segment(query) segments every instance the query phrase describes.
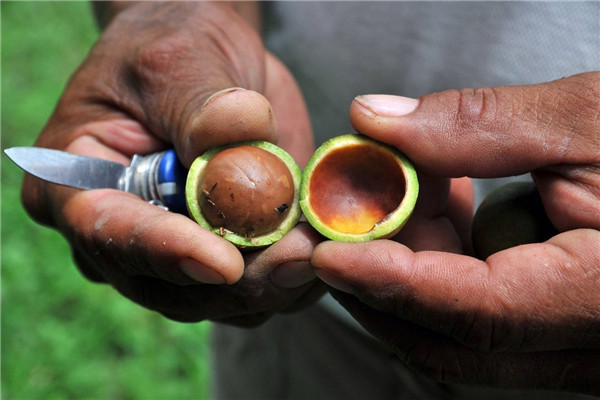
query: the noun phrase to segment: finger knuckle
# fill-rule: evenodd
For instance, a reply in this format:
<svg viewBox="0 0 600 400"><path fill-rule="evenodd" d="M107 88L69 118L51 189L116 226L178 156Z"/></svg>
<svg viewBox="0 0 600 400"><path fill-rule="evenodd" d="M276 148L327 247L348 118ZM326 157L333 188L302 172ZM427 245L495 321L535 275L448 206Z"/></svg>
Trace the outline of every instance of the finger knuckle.
<svg viewBox="0 0 600 400"><path fill-rule="evenodd" d="M481 87L476 89L466 88L455 91L456 101L457 106L456 115L457 123L462 126L487 126L496 121L497 117L498 103L499 101L496 89L489 87Z"/></svg>
<svg viewBox="0 0 600 400"><path fill-rule="evenodd" d="M519 330L511 323L511 319L507 316L511 314L510 305L506 304L506 299L500 298L493 296L489 296L481 299L474 308L467 310L457 317L452 328L449 331L450 335L457 341L468 348L481 352L487 353L510 350L519 350L523 345L522 337L518 336Z"/></svg>
<svg viewBox="0 0 600 400"><path fill-rule="evenodd" d="M588 132L592 133L592 138L595 142L596 150L599 150L598 133L600 130L600 72L593 72L572 77L568 79L559 81L559 102L556 108L560 111L558 121L568 130L576 133L580 135L584 135Z"/></svg>
<svg viewBox="0 0 600 400"><path fill-rule="evenodd" d="M561 85L562 90L571 95L575 103L583 103L583 105L598 112L600 101L600 72L595 72L591 73L585 74L575 76L568 80L568 84Z"/></svg>
<svg viewBox="0 0 600 400"><path fill-rule="evenodd" d="M505 349L508 344L509 338L509 333L505 325L501 319L485 316L476 316L472 318L471 323L466 325L468 328L459 337L459 341L469 348L483 352L495 352Z"/></svg>
<svg viewBox="0 0 600 400"><path fill-rule="evenodd" d="M168 75L171 77L176 77L189 69L185 67L194 55L192 40L186 36L178 33L175 33L150 42L140 46L134 55L132 64L137 77L144 82L149 82L157 79L162 75Z"/></svg>

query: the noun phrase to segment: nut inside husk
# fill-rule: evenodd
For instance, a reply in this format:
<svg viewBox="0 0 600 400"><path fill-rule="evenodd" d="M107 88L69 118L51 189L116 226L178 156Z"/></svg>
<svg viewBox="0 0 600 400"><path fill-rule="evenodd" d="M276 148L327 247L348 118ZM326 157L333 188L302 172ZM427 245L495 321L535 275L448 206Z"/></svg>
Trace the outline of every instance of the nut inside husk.
<svg viewBox="0 0 600 400"><path fill-rule="evenodd" d="M186 186L186 197L189 211L193 218L202 226L224 237L240 247L259 247L268 245L278 240L297 223L301 212L298 203L301 171L291 156L278 147L268 142L253 141L212 149L197 159L191 167Z"/></svg>

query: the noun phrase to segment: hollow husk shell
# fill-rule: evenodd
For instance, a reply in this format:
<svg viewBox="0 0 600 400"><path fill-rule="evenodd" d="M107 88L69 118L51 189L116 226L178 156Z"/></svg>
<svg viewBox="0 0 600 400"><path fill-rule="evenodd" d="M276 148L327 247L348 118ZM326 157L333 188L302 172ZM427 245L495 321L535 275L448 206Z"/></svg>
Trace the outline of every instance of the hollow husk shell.
<svg viewBox="0 0 600 400"><path fill-rule="evenodd" d="M419 188L417 176L413 165L405 156L393 147L359 134L348 134L331 139L318 148L309 161L303 173L300 194L300 205L306 218L311 225L327 238L338 241L359 242L391 237L401 229L410 217L417 201Z"/></svg>

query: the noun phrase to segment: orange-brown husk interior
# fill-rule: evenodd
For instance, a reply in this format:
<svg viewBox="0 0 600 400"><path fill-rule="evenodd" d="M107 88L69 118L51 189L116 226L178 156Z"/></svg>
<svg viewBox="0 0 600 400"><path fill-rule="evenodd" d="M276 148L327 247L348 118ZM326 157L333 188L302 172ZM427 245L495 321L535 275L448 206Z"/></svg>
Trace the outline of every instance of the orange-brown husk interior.
<svg viewBox="0 0 600 400"><path fill-rule="evenodd" d="M405 193L405 181L404 174L396 158L386 151L375 146L358 144L338 148L325 155L315 168L312 174L309 187L311 208L322 222L336 231L351 234L361 234L369 231L378 223L383 220L400 205Z"/></svg>

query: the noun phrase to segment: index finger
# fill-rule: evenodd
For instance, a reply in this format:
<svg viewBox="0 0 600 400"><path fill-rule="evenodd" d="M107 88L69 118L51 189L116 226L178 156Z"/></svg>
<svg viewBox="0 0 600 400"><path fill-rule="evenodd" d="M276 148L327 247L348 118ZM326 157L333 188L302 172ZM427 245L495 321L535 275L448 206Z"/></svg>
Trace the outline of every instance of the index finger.
<svg viewBox="0 0 600 400"><path fill-rule="evenodd" d="M600 120L597 115L600 108L600 73L592 72L578 75L543 84L521 86L450 90L424 96L417 100L385 95L358 96L352 104L350 114L352 125L360 132L398 147L422 169L454 177L466 176L488 178L521 174L549 165L591 163L600 161Z"/></svg>
<svg viewBox="0 0 600 400"><path fill-rule="evenodd" d="M185 216L165 211L130 194L113 190L94 190L79 192L69 196L62 207L61 228L79 252L84 252L96 267L110 281L111 270L117 269L128 275L140 275L153 277L179 284L186 277L205 283L234 283L243 275L244 263L242 256L235 246L211 232L205 230Z"/></svg>
<svg viewBox="0 0 600 400"><path fill-rule="evenodd" d="M600 283L600 232L582 229L558 235L544 243L516 247L491 255L485 262L467 256L431 251L413 252L404 246L391 241L379 241L357 244L325 242L315 248L312 260L319 277L332 286L351 294L373 309L409 320L429 329L453 338L464 345L486 351L523 351L597 347L600 343L600 293L597 289Z"/></svg>

